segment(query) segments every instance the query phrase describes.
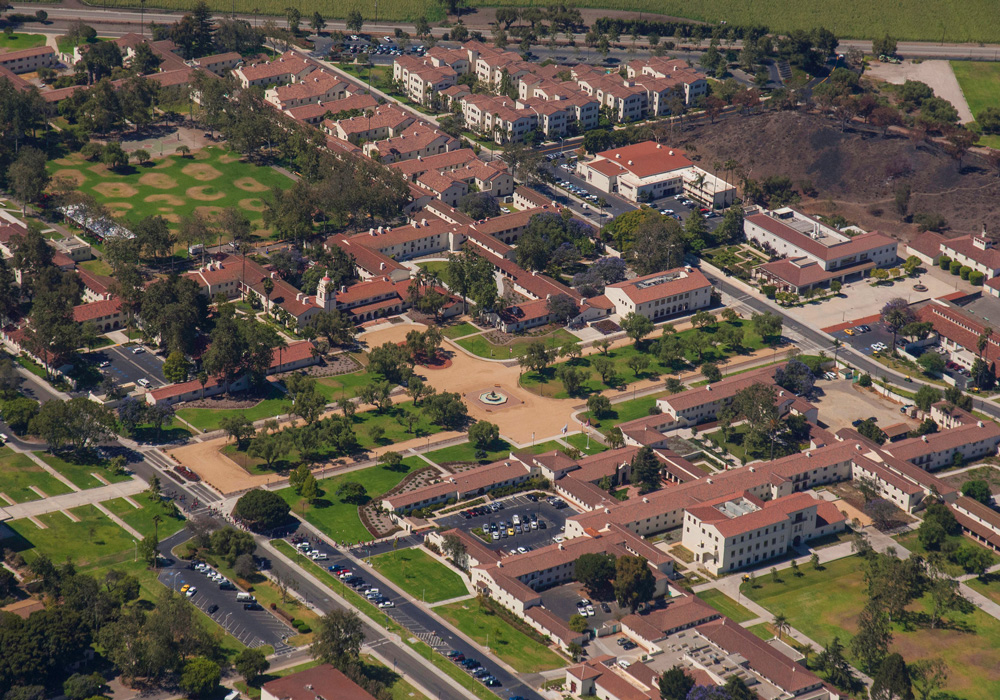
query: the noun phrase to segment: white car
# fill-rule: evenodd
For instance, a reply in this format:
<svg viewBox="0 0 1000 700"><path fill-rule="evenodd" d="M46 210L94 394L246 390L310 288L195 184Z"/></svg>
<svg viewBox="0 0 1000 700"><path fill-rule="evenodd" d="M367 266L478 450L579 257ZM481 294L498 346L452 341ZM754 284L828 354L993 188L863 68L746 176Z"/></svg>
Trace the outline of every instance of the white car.
<svg viewBox="0 0 1000 700"><path fill-rule="evenodd" d="M5 444L9 439L9 438L6 434L0 433L0 445Z"/></svg>
<svg viewBox="0 0 1000 700"><path fill-rule="evenodd" d="M147 379L145 378L141 378L137 380L137 384L145 388L149 388L151 386L151 382Z"/></svg>
<svg viewBox="0 0 1000 700"><path fill-rule="evenodd" d="M110 366L111 365L110 361L103 361L99 364L99 368L106 368Z"/></svg>
<svg viewBox="0 0 1000 700"><path fill-rule="evenodd" d="M505 207L501 207L500 209L502 213L506 214L511 213L511 210L509 208Z"/></svg>
<svg viewBox="0 0 1000 700"><path fill-rule="evenodd" d="M594 616L596 613L594 608L593 605L588 604L586 607L586 613L588 617L590 616Z"/></svg>
<svg viewBox="0 0 1000 700"><path fill-rule="evenodd" d="M527 552L527 550L522 546L523 547L518 547L516 551L520 554L526 554Z"/></svg>
<svg viewBox="0 0 1000 700"><path fill-rule="evenodd" d="M197 588L195 586L191 586L186 592L185 595L190 598L191 597L197 592Z"/></svg>
<svg viewBox="0 0 1000 700"><path fill-rule="evenodd" d="M311 550L311 546L305 542L301 542L295 547L302 552L307 552Z"/></svg>
<svg viewBox="0 0 1000 700"><path fill-rule="evenodd" d="M385 600L378 604L379 609L380 608L389 608L394 607L394 603L390 600Z"/></svg>
<svg viewBox="0 0 1000 700"><path fill-rule="evenodd" d="M132 354L142 354L146 351L145 350L142 346L137 346L132 349Z"/></svg>

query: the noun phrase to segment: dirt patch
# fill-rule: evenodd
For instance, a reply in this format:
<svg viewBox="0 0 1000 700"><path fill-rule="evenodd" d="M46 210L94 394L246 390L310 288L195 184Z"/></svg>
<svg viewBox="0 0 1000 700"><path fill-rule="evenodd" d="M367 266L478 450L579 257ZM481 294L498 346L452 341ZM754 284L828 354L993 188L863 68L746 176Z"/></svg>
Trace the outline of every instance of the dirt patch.
<svg viewBox="0 0 1000 700"><path fill-rule="evenodd" d="M257 198L249 198L239 200L239 207L244 210L262 212L265 208L265 204L261 199Z"/></svg>
<svg viewBox="0 0 1000 700"><path fill-rule="evenodd" d="M220 163L231 163L238 162L242 159L240 157L231 154L227 154L219 157L218 159Z"/></svg>
<svg viewBox="0 0 1000 700"><path fill-rule="evenodd" d="M248 192L263 192L268 190L267 187L252 177L244 177L236 180L232 183L235 187Z"/></svg>
<svg viewBox="0 0 1000 700"><path fill-rule="evenodd" d="M984 222L989 229L1000 228L1000 210L995 204L1000 198L1000 179L975 154L966 157L960 174L956 162L937 143L917 142L903 136L890 134L889 139L854 126L843 133L831 119L807 112L770 112L698 127L684 133L677 146L696 146L692 156L704 166L733 159L760 181L770 176L788 176L796 186L807 179L819 193L816 198L804 198L799 207L812 214L840 214L867 230L877 230L909 240L918 233L916 225L903 223L895 214L894 193L901 182L908 183L912 191L910 211L939 213L949 224L948 236L976 234Z"/></svg>
<svg viewBox="0 0 1000 700"><path fill-rule="evenodd" d="M161 173L146 173L139 178L139 183L145 186L163 190L176 188L178 185L177 181L172 177Z"/></svg>
<svg viewBox="0 0 1000 700"><path fill-rule="evenodd" d="M112 216L119 216L132 210L133 206L130 202L108 202L106 207Z"/></svg>
<svg viewBox="0 0 1000 700"><path fill-rule="evenodd" d="M224 494L230 493L263 485L270 480L280 478L275 475L252 475L219 451L230 441L229 438L221 438L200 443L193 444L168 452L174 459L193 470L206 482Z"/></svg>
<svg viewBox="0 0 1000 700"><path fill-rule="evenodd" d="M221 177L222 173L210 165L202 163L193 163L183 167L181 172L190 177L198 181L210 181Z"/></svg>
<svg viewBox="0 0 1000 700"><path fill-rule="evenodd" d="M186 194L189 198L200 201L215 201L225 197L225 193L219 192L216 188L209 186L191 187L187 189Z"/></svg>
<svg viewBox="0 0 1000 700"><path fill-rule="evenodd" d="M134 187L124 183L104 182L95 185L93 189L100 194L106 197L132 197L138 194L138 190ZM131 208L130 204L127 208ZM114 206L110 204L107 206Z"/></svg>
<svg viewBox="0 0 1000 700"><path fill-rule="evenodd" d="M72 169L62 169L53 173L52 178L55 180L64 179L72 181L78 187L82 185L86 182L86 176L78 170Z"/></svg>
<svg viewBox="0 0 1000 700"><path fill-rule="evenodd" d="M180 223L180 216L162 208L160 210L160 216L169 222L174 223Z"/></svg>
<svg viewBox="0 0 1000 700"><path fill-rule="evenodd" d="M195 208L195 212L201 216L213 220L220 215L223 210L223 207L211 206L200 206Z"/></svg>
<svg viewBox="0 0 1000 700"><path fill-rule="evenodd" d="M956 108L961 123L972 122L974 118L949 61L933 60L917 63L907 60L899 64L881 63L873 60L869 65L865 74L892 84L901 85L907 80L914 80L923 82L932 88L936 96L948 101Z"/></svg>
<svg viewBox="0 0 1000 700"><path fill-rule="evenodd" d="M103 177L107 177L110 172L106 165L99 163L88 167L87 170L95 174Z"/></svg>
<svg viewBox="0 0 1000 700"><path fill-rule="evenodd" d="M81 154L76 153L65 157L53 160L52 162L58 165L78 165L86 161Z"/></svg>
<svg viewBox="0 0 1000 700"><path fill-rule="evenodd" d="M156 202L162 202L165 204L172 206L182 206L185 204L184 200L174 195L164 194L159 194L155 195L151 195L144 198L144 201L151 203Z"/></svg>
<svg viewBox="0 0 1000 700"><path fill-rule="evenodd" d="M153 165L153 169L165 169L173 166L174 162L172 158L167 157L160 160Z"/></svg>

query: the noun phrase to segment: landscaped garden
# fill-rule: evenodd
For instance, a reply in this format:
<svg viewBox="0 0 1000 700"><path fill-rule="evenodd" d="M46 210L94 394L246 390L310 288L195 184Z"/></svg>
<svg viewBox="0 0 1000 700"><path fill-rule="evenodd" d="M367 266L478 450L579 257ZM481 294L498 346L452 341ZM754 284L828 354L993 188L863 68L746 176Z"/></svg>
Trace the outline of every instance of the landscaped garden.
<svg viewBox="0 0 1000 700"><path fill-rule="evenodd" d="M749 322L736 320L718 322L703 328L693 328L670 335L669 350L661 351L661 341L646 339L638 347L634 344L583 357L571 359L566 362L548 366L543 369L527 371L521 378L521 384L533 392L554 398L570 398L560 374L562 366L574 367L583 373L576 396L584 396L613 387L621 387L643 379L654 379L666 374L673 374L707 363L723 363L733 356L761 349L765 344ZM731 339L742 332L742 340L737 343Z"/></svg>
<svg viewBox="0 0 1000 700"><path fill-rule="evenodd" d="M39 489L47 496L54 496L68 493L72 490L65 484L40 467L26 455L13 452L9 447L0 447L0 492L16 504L39 499L43 497L30 488L33 486Z"/></svg>
<svg viewBox="0 0 1000 700"><path fill-rule="evenodd" d="M403 460L398 469L392 470L379 465L320 480L318 484L322 495L310 506L290 487L276 491L293 509L293 510L334 540L351 543L372 540L373 536L362 523L358 511L359 506L377 498L393 488L409 473L427 465L418 457L410 457ZM347 502L337 495L337 490L344 484L353 482L362 485L366 494L362 502Z"/></svg>
<svg viewBox="0 0 1000 700"><path fill-rule="evenodd" d="M780 572L779 582L772 581L770 576L758 576L755 589L743 584L743 594L777 615L784 615L791 626L819 644L826 645L836 636L849 648L849 642L858 629L858 617L866 601L864 586L864 561L855 555L825 564L820 571L807 564L800 565L800 577L787 570ZM986 700L1000 696L1000 676L994 672L1000 665L1000 622L976 608L972 613L951 612L948 616L954 622L932 629L925 625L912 625L907 628L897 623L892 624L893 643L889 650L897 651L910 663L923 658L940 657L949 671L949 680L943 689L968 700ZM909 610L925 614L930 608L929 595L911 604Z"/></svg>
<svg viewBox="0 0 1000 700"><path fill-rule="evenodd" d="M434 603L469 594L459 574L437 561L425 552L414 547L386 553L370 559L374 568L413 597L428 603Z"/></svg>
<svg viewBox="0 0 1000 700"><path fill-rule="evenodd" d="M198 429L207 432L219 430L221 418L230 417L242 414L250 420L255 421L288 413L291 409L291 402L286 395L273 387L269 387L268 394L252 407L236 409L212 408L184 408L177 410L176 415L184 421Z"/></svg>
<svg viewBox="0 0 1000 700"><path fill-rule="evenodd" d="M78 152L49 162L49 171L54 180L64 178L73 183L76 190L91 195L114 215L135 220L150 216L161 215L175 228L183 217L196 211L211 217L227 207L236 208L247 216L259 235L267 234L262 221L265 198L272 187L290 188L293 183L287 176L270 167L258 166L241 160L238 154L219 147L209 147L193 153L190 157L170 156L155 159L146 164L129 166L118 173L99 163L92 163Z"/></svg>
<svg viewBox="0 0 1000 700"><path fill-rule="evenodd" d="M586 455L593 455L604 451L610 448L594 438L582 433L577 433L564 438L565 441Z"/></svg>
<svg viewBox="0 0 1000 700"><path fill-rule="evenodd" d="M435 611L477 642L488 646L489 651L521 673L536 673L564 666L567 661L553 651L534 640L505 621L501 616L486 608L477 600L472 599L435 607Z"/></svg>

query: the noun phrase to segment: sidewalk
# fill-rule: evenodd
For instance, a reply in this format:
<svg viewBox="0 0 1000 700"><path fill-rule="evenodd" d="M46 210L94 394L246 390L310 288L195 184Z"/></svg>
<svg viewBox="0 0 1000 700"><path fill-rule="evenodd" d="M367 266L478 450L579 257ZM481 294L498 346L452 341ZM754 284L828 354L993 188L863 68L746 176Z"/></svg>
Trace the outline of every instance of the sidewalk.
<svg viewBox="0 0 1000 700"><path fill-rule="evenodd" d="M14 519L31 517L91 504L97 505L101 502L115 498L132 496L142 492L149 487L141 480L136 478L130 481L84 490L78 490L71 493L3 507L6 512Z"/></svg>

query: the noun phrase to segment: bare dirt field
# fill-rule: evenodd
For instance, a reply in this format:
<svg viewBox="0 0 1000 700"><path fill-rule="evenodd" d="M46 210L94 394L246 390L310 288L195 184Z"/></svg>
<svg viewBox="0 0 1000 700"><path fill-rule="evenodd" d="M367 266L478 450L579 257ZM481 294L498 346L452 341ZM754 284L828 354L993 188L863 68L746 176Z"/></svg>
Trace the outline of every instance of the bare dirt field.
<svg viewBox="0 0 1000 700"><path fill-rule="evenodd" d="M168 452L170 456L193 470L206 482L224 494L261 486L272 480L281 479L279 475L252 475L231 459L219 451L231 440L225 437L198 443L193 443Z"/></svg>
<svg viewBox="0 0 1000 700"><path fill-rule="evenodd" d="M799 207L813 214L840 215L868 230L878 230L908 241L918 233L917 226L902 222L895 211L894 192L901 181L911 185L910 212L938 213L949 222L948 236L977 233L984 222L989 229L1000 229L1000 179L978 156L967 155L960 174L956 163L937 143L915 142L903 136L890 134L888 138L849 128L843 133L837 124L824 117L806 112L770 112L698 127L685 133L676 145L689 150L704 168L733 158L758 181L773 175L789 177L795 186L809 180L818 192L815 198L805 197Z"/></svg>
<svg viewBox="0 0 1000 700"><path fill-rule="evenodd" d="M817 384L818 397L810 401L818 407L821 420L832 433L844 428L850 428L854 420L867 418L873 416L877 418L879 425L885 426L900 422L904 422L916 427L918 422L899 413L899 404L894 403L872 392L856 388L847 379L846 380L822 381Z"/></svg>
<svg viewBox="0 0 1000 700"><path fill-rule="evenodd" d="M975 120L949 61L931 60L917 63L907 60L897 64L871 61L864 75L898 85L902 84L907 80L923 81L934 90L935 95L950 102L958 112L960 122L964 124Z"/></svg>

